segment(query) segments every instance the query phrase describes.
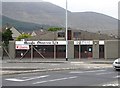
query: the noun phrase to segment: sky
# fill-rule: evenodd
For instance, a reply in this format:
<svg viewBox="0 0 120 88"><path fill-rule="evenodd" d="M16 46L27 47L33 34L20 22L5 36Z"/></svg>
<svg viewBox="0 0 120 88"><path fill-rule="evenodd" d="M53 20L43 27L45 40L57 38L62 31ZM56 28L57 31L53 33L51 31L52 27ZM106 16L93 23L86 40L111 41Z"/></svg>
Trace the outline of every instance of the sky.
<svg viewBox="0 0 120 88"><path fill-rule="evenodd" d="M105 14L111 16L115 18L118 18L118 3L120 0L67 0L68 4L68 10L72 12L82 12L91 11L100 13ZM13 2L38 2L45 1L50 2L64 8L66 7L66 0L2 0L2 2L8 2L6 1Z"/></svg>

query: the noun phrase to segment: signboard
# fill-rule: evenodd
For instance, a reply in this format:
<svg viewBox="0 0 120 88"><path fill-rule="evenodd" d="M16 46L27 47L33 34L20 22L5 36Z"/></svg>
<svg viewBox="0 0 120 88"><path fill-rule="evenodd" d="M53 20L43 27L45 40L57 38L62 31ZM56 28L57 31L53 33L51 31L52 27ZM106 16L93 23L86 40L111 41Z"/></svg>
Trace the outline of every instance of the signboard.
<svg viewBox="0 0 120 88"><path fill-rule="evenodd" d="M74 41L74 45L79 45L80 43L80 41Z"/></svg>
<svg viewBox="0 0 120 88"><path fill-rule="evenodd" d="M99 45L104 45L104 41L99 41Z"/></svg>
<svg viewBox="0 0 120 88"><path fill-rule="evenodd" d="M54 43L54 41L16 41L16 44L22 45L20 44L24 45L22 44L29 45L53 45Z"/></svg>
<svg viewBox="0 0 120 88"><path fill-rule="evenodd" d="M65 45L66 43L66 41L16 41L16 46L17 44L20 45L55 45L53 44L58 45Z"/></svg>
<svg viewBox="0 0 120 88"><path fill-rule="evenodd" d="M16 45L16 49L28 50L29 49L29 45Z"/></svg>
<svg viewBox="0 0 120 88"><path fill-rule="evenodd" d="M93 41L81 41L81 45L92 45L93 43Z"/></svg>
<svg viewBox="0 0 120 88"><path fill-rule="evenodd" d="M16 41L16 45L55 45L53 44L58 45L66 45L66 41ZM83 45L93 45L93 41L90 41L86 40L84 41L74 41L74 45L80 45L78 44ZM104 41L99 41L100 46L101 45L104 45Z"/></svg>
<svg viewBox="0 0 120 88"><path fill-rule="evenodd" d="M55 43L54 41L55 45L66 45L66 41L55 41Z"/></svg>
<svg viewBox="0 0 120 88"><path fill-rule="evenodd" d="M93 41L74 41L74 45L80 45L78 44L83 45L93 45Z"/></svg>

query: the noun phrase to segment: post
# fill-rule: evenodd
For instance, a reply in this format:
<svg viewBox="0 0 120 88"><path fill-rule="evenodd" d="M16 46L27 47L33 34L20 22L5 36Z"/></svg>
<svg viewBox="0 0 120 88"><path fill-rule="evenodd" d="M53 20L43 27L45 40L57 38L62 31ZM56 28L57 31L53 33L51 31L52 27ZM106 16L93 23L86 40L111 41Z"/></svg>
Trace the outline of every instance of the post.
<svg viewBox="0 0 120 88"><path fill-rule="evenodd" d="M80 33L79 36L79 60L81 57L81 46L80 48L81 44L81 36L80 38L81 32L78 33Z"/></svg>
<svg viewBox="0 0 120 88"><path fill-rule="evenodd" d="M56 49L55 40L54 43L54 59L56 59Z"/></svg>
<svg viewBox="0 0 120 88"><path fill-rule="evenodd" d="M54 31L54 59L56 59L56 40L55 42L56 39L56 35Z"/></svg>
<svg viewBox="0 0 120 88"><path fill-rule="evenodd" d="M79 42L79 60L81 56L80 57L81 53L80 55L81 52L80 45L80 39Z"/></svg>
<svg viewBox="0 0 120 88"><path fill-rule="evenodd" d="M31 47L31 61L33 58L33 42L32 40Z"/></svg>
<svg viewBox="0 0 120 88"><path fill-rule="evenodd" d="M68 35L67 31L68 27L67 28L68 24L67 19L68 21L67 14L67 0L66 1L66 61L68 61L68 40L67 39Z"/></svg>

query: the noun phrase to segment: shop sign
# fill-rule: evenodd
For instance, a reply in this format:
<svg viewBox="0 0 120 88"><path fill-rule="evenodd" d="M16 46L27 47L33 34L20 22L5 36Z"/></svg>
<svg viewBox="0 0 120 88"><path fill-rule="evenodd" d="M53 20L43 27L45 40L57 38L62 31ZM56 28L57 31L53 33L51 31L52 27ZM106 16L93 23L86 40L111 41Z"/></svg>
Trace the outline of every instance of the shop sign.
<svg viewBox="0 0 120 88"><path fill-rule="evenodd" d="M34 44L39 45L53 45L55 43L52 41L36 41L36 43Z"/></svg>
<svg viewBox="0 0 120 88"><path fill-rule="evenodd" d="M57 45L65 45L66 43L66 41L55 41L53 42Z"/></svg>
<svg viewBox="0 0 120 88"><path fill-rule="evenodd" d="M17 45L21 45L22 44L23 46L24 42L25 41L16 41L15 44Z"/></svg>
<svg viewBox="0 0 120 88"><path fill-rule="evenodd" d="M35 43L35 41L24 41L24 44L30 45L34 45Z"/></svg>
<svg viewBox="0 0 120 88"><path fill-rule="evenodd" d="M74 45L92 45L93 43L93 41L74 41Z"/></svg>
<svg viewBox="0 0 120 88"><path fill-rule="evenodd" d="M104 41L99 41L99 45L104 45Z"/></svg>
<svg viewBox="0 0 120 88"><path fill-rule="evenodd" d="M29 49L29 45L16 45L16 49L21 49L24 50L22 49L27 50Z"/></svg>
<svg viewBox="0 0 120 88"><path fill-rule="evenodd" d="M16 41L16 45L25 45L23 44L28 45L55 45L53 44L58 45L65 45L66 43L66 41Z"/></svg>
<svg viewBox="0 0 120 88"><path fill-rule="evenodd" d="M93 41L81 41L81 45L92 45L93 43Z"/></svg>

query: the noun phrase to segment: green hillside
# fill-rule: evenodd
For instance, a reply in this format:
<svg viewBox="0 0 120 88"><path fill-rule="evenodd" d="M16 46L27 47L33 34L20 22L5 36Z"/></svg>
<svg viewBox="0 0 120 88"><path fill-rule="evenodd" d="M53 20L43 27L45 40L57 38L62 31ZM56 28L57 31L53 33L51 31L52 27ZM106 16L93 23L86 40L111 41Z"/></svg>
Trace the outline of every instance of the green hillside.
<svg viewBox="0 0 120 88"><path fill-rule="evenodd" d="M50 26L46 25L42 24L42 25L28 22L24 22L12 19L5 16L2 16L2 24L0 24L0 25L5 26L7 24L11 24L9 25L13 26L20 31L24 31L24 32L36 30L43 28L45 29Z"/></svg>

